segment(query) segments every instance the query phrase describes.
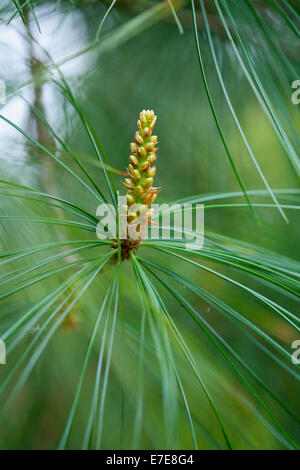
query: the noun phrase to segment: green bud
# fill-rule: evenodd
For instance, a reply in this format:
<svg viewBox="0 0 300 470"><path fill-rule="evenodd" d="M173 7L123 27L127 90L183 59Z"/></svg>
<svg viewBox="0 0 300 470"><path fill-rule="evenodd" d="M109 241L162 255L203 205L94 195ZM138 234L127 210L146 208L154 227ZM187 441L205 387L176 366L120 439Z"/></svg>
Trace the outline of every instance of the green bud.
<svg viewBox="0 0 300 470"><path fill-rule="evenodd" d="M135 138L136 142L139 144L143 144L144 142L144 141L141 135L137 132L136 131Z"/></svg>
<svg viewBox="0 0 300 470"><path fill-rule="evenodd" d="M130 155L129 159L130 163L134 166L137 166L138 165L138 161L137 157L133 156L135 155Z"/></svg>
<svg viewBox="0 0 300 470"><path fill-rule="evenodd" d="M140 171L144 172L147 171L150 165L149 161L147 161L143 162L140 166Z"/></svg>
<svg viewBox="0 0 300 470"><path fill-rule="evenodd" d="M150 188L148 187L152 186L153 182L153 177L149 177L145 179L143 183L143 186L146 188Z"/></svg>
<svg viewBox="0 0 300 470"><path fill-rule="evenodd" d="M139 170L135 169L131 172L131 174L133 179L135 180L139 180L141 177Z"/></svg>
<svg viewBox="0 0 300 470"><path fill-rule="evenodd" d="M144 147L139 147L138 150L139 155L143 158L147 157L146 156L146 151Z"/></svg>
<svg viewBox="0 0 300 470"><path fill-rule="evenodd" d="M156 172L156 167L152 167L148 170L148 174L150 178L151 177L155 176Z"/></svg>
<svg viewBox="0 0 300 470"><path fill-rule="evenodd" d="M129 157L128 173L129 177L125 179L123 184L127 190L126 198L128 207L138 204L142 204L145 206L147 217L146 221L151 218L152 212L148 208L155 200L159 191L153 187L153 180L156 173L156 167L150 167L156 160L156 150L155 146L158 141L158 137L151 135L156 122L156 116L152 110L143 110L140 114L140 118L137 124L138 130L135 134L135 142L130 144L131 153ZM131 211L127 216L128 223L132 223L138 216Z"/></svg>

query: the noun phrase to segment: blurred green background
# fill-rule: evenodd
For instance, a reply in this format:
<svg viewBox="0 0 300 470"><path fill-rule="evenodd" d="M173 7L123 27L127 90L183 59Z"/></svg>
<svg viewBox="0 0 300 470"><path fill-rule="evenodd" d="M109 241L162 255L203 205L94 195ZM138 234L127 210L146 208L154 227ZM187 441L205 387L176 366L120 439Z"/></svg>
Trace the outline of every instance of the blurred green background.
<svg viewBox="0 0 300 470"><path fill-rule="evenodd" d="M274 205L256 209L260 219L258 223L242 195L227 199L224 194L241 191L220 138L203 85L196 50L190 2L177 2L175 6L182 29L182 34L167 2L117 1L103 24L98 42L94 42L99 25L111 2L85 1L72 2L30 2L35 9L24 8L27 27L18 13L7 25L16 8L9 2L2 7L0 36L1 78L7 84L7 103L1 107L1 113L53 152L75 171L76 165L34 113L41 113L60 137L84 163L100 186L104 186L104 178L90 141L76 111L58 85L62 80L54 64L60 67L80 107L93 125L113 168L125 172L139 112L143 109L153 109L158 117L156 130L159 140L156 183L163 188L156 202L164 203L207 193L218 193L222 197L207 204L244 204L240 207L212 207L205 210L205 232L207 236L258 260L262 253L279 266L299 272L299 217L297 210L286 209L287 224L266 192L264 196L250 195L252 203ZM143 369L143 398L139 379L141 307L130 261L122 265L123 299L123 317L118 316L104 407L101 448L194 448L184 405L157 357L150 333L146 327ZM0 449L52 449L57 447L74 399L87 345L97 313L112 278L113 267L109 262L71 312L78 323L76 329L58 328L0 426ZM228 4L260 81L281 124L295 151L299 153L299 106L291 103L292 81L300 77L300 44L297 36L271 2L251 2L262 21L267 33L261 29L247 2L229 0ZM235 449L275 449L289 447L289 443L206 337L167 291L162 289L161 294L190 349L228 429ZM213 2L205 2L217 60L230 100L262 172L273 190L296 190L279 199L284 204L296 205L299 186L297 172L251 88L227 36ZM97 203L62 167L2 120L0 127L0 157L1 179L16 182L65 199L95 215ZM269 355L270 346L190 292L180 288L189 301L279 398L299 417L298 368L286 359L284 367L276 351ZM171 256L163 255L144 247L137 253L162 265L206 289L261 329L292 354L291 343L300 336L290 324L246 292L220 278ZM266 190L265 186L249 154L230 111L215 68L202 14L196 1L199 39L207 81L222 129L239 174L248 190ZM181 350L171 337L172 348L192 414L199 449L224 448L225 444L210 407L192 371L187 367ZM97 238L94 233L66 227L27 221L3 220L0 227L1 252L55 241ZM66 279L63 271L1 300L0 335L30 308ZM104 367L108 360L109 341L105 342L103 321L91 355L68 448L80 448L90 411L99 350L105 344ZM296 297L235 269L212 260L199 260L203 264L267 296L296 315L300 312ZM66 217L56 208L13 197L1 197L1 214L42 218ZM256 385L259 393L294 440L299 442L299 424L274 401L263 388ZM0 380L2 384L36 334L27 332L9 357L7 365L0 367ZM0 265L2 278L10 270L23 268L24 259ZM31 255L30 262L41 262L46 255L42 252ZM11 394L9 386L1 396L2 409ZM124 194L120 174L114 173L117 188ZM141 426L140 439L135 441L135 426ZM18 373L25 369L29 356L18 367ZM141 417L137 411L142 396L143 405ZM256 382L247 376L252 386ZM34 15L39 21L40 33Z"/></svg>

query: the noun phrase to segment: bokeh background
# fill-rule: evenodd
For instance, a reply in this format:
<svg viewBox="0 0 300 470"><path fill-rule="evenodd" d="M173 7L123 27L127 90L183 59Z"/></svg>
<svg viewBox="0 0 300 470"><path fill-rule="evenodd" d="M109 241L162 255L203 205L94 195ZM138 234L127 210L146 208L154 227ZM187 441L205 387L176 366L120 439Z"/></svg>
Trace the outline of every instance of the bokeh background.
<svg viewBox="0 0 300 470"><path fill-rule="evenodd" d="M44 119L85 165L101 187L105 184L103 174L93 148L76 110L60 88L62 72L80 107L94 127L109 160L118 189L124 193L119 172L125 171L139 113L143 109L153 109L158 117L156 130L159 140L156 183L163 188L157 202L164 203L206 194L219 194L205 211L205 232L207 236L258 260L263 256L279 267L299 274L299 216L296 209L299 190L296 156L299 151L299 106L292 103L292 81L300 78L299 5L296 1L275 2L231 0L227 2L260 83L293 150L286 151L249 83L225 30L213 0L205 2L216 57L228 95L262 173L282 204L295 207L284 209L288 224L275 206L239 132L231 113L217 73L199 2L195 1L200 45L207 82L217 115L234 162L260 218L258 222L242 195L227 198L226 193L240 193L240 188L219 135L204 88L197 55L190 2L174 2L177 18L172 13L169 3L139 0L117 1L106 18L96 42L98 28L111 2L80 0L72 2L28 2L32 7L23 9L26 26L12 2L4 2L1 7L0 52L0 77L6 84L6 104L1 106L1 113L75 170L75 164L40 118ZM101 448L194 448L183 400L178 400L170 377L157 360L151 335L146 331L143 365L143 407L140 415L141 386L138 373L140 356L141 306L130 261L123 264L123 320L117 320L103 414ZM57 447L74 399L87 345L96 316L111 280L113 267L108 265L72 310L72 319L77 327L60 326L43 352L0 426L0 449L52 449ZM201 331L165 289L162 295L190 348L228 429L235 449L268 449L289 448L290 444ZM10 125L0 121L0 158L1 180L12 181L65 199L95 215L98 202L57 163ZM279 354L249 329L242 327L188 291L186 297L271 390L299 417L299 369L287 358L282 362ZM171 256L161 256L147 247L140 254L157 261L207 290L260 328L292 355L291 343L300 336L289 323L251 295L225 280ZM170 339L191 409L199 449L224 448L225 444L208 402L174 340ZM2 220L0 228L1 252L56 241L96 238L94 233L81 234L80 229L12 219ZM66 279L64 271L3 298L0 311L0 335L30 308ZM104 366L108 363L109 341L105 342L103 322L91 354L68 448L80 448L89 416L99 351L104 343ZM297 316L297 297L234 268L206 259L203 264L270 298ZM1 196L0 214L41 218L66 217L58 209L28 200ZM36 333L27 332L8 356L7 366L0 366L0 380L2 384L16 365L19 370L1 396L2 408L9 398L12 385L30 359L30 355L18 366L19 360ZM299 442L299 424L249 376L250 381L294 440ZM1 265L2 279L11 270L23 268L24 259ZM30 262L43 263L44 252L32 255ZM29 274L40 276L50 267L46 266ZM291 26L276 5L285 11L296 31ZM245 60L241 46L234 35L240 55ZM13 286L23 281L16 277ZM252 13L252 6L262 23ZM140 426L139 440L135 431ZM250 193L261 189L260 195Z"/></svg>

